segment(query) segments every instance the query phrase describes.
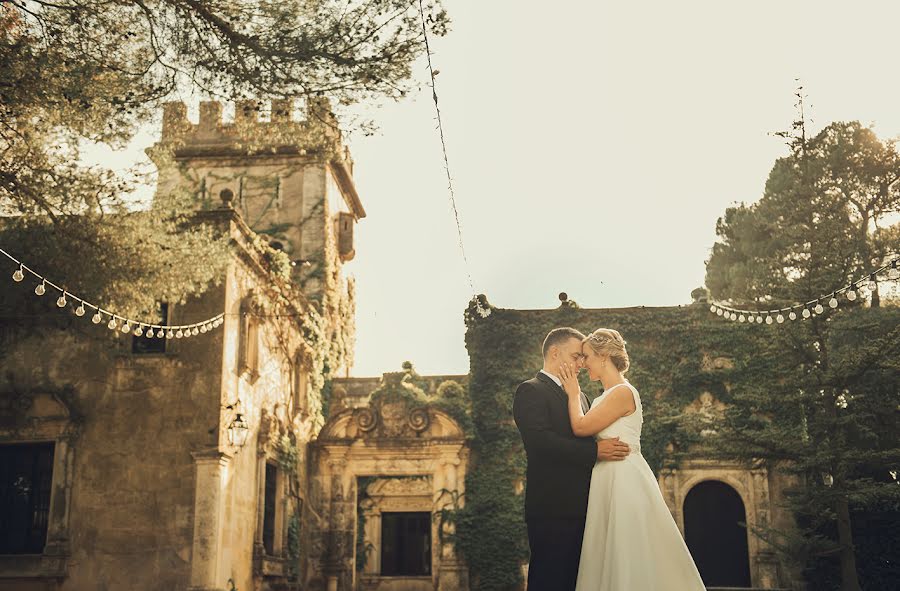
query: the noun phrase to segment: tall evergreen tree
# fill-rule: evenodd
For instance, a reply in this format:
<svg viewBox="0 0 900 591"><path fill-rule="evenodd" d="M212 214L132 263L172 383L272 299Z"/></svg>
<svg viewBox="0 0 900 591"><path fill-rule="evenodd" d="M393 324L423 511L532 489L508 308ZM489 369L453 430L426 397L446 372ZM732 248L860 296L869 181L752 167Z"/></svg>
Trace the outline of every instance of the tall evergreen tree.
<svg viewBox="0 0 900 591"><path fill-rule="evenodd" d="M765 332L759 355L765 370L754 387L737 393L713 448L724 456L752 463L759 461L797 476L803 484L790 496L801 536L792 538L788 532L759 532L777 547L811 566L837 558L841 591L861 590L852 513L886 507L896 517L900 493L896 477L900 461L900 440L896 426L900 409L900 311L894 305L880 310L878 288L867 299L842 300L839 308L807 320L757 328ZM713 297L750 309L767 309L808 301L843 286L900 252L900 225L890 217L900 209L900 196L891 186L900 176L900 160L894 143L879 140L871 129L854 122L832 124L809 139L800 96L800 118L785 135L790 151L773 166L762 198L757 203L729 208L716 225L718 240L707 263L706 283Z"/></svg>

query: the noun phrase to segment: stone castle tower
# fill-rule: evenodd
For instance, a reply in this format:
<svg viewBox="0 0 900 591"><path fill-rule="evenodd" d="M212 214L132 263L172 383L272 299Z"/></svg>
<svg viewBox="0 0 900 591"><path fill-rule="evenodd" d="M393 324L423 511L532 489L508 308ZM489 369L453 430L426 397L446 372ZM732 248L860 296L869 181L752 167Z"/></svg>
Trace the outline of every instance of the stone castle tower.
<svg viewBox="0 0 900 591"><path fill-rule="evenodd" d="M297 117L292 100L275 100L269 105L254 100L237 102L232 122L223 120L223 105L212 100L200 103L198 124L188 121L186 105L180 101L165 106L161 141L152 151L161 171L157 192L188 191L202 209L218 208L225 202L239 212L248 226L272 247L285 252L292 263L291 275L310 300L322 301L331 293L344 291L340 274L342 264L355 256L353 236L355 224L366 215L353 180L353 163L326 98L308 100L304 118ZM174 158L173 162L162 162L162 158Z"/></svg>

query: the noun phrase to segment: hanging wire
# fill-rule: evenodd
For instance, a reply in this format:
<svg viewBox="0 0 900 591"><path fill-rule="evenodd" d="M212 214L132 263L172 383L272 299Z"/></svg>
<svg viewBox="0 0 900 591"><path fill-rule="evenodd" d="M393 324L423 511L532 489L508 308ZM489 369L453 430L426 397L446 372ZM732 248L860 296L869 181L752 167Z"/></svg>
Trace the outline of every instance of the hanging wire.
<svg viewBox="0 0 900 591"><path fill-rule="evenodd" d="M11 276L15 282L22 282L28 273L40 281L34 291L37 296L44 296L48 287L54 289L60 294L56 302L58 308L65 308L71 300L79 304L75 311L76 316L85 316L88 307L96 311L91 319L95 325L107 320L107 327L111 330L119 330L124 333L131 333L137 336L177 338L195 336L209 331L221 325L224 321L224 314L219 314L200 322L190 324L170 325L149 323L129 318L112 312L73 294L30 268L0 247L0 252L19 267Z"/></svg>
<svg viewBox="0 0 900 591"><path fill-rule="evenodd" d="M423 0L418 0L423 35L431 84L433 102L435 107L437 126L441 144L443 159L448 185L449 197L457 229L459 247L461 252L470 289L475 297L476 311L482 317L490 316L490 309L485 307L477 296L466 253L463 238L461 225L450 168L448 154L436 86L436 76L431 57L432 56L423 4Z"/></svg>

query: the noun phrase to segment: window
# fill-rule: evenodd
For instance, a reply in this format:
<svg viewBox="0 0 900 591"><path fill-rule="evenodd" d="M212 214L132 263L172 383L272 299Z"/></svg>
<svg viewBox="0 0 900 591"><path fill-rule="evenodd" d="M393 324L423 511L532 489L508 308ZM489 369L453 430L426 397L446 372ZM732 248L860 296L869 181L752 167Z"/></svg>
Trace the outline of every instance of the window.
<svg viewBox="0 0 900 591"><path fill-rule="evenodd" d="M274 556L275 527L277 488L277 466L267 463L265 469L264 504L263 527L263 544L266 554Z"/></svg>
<svg viewBox="0 0 900 591"><path fill-rule="evenodd" d="M54 447L53 443L0 445L0 554L42 554L46 542L49 511Z"/></svg>
<svg viewBox="0 0 900 591"><path fill-rule="evenodd" d="M335 218L335 232L337 239L337 243L338 253L342 261L346 262L352 260L355 255L353 235L355 218L352 213L344 212L339 212Z"/></svg>
<svg viewBox="0 0 900 591"><path fill-rule="evenodd" d="M156 330L153 337L149 336L150 331L148 330L141 336L132 336L132 354L166 353L166 336L160 337L155 336ZM159 308L159 315L156 321L157 324L164 325L168 324L168 303L160 303Z"/></svg>
<svg viewBox="0 0 900 591"><path fill-rule="evenodd" d="M240 310L241 329L240 333L239 368L240 373L248 372L252 379L258 375L258 342L259 338L258 331L259 321L254 309L249 298L242 302Z"/></svg>
<svg viewBox="0 0 900 591"><path fill-rule="evenodd" d="M308 389L308 381L307 372L304 363L303 353L299 352L295 354L292 366L292 396L293 412L295 415L299 413L308 411L308 399L307 395Z"/></svg>
<svg viewBox="0 0 900 591"><path fill-rule="evenodd" d="M381 575L386 576L426 576L431 574L431 513L382 513L382 530Z"/></svg>

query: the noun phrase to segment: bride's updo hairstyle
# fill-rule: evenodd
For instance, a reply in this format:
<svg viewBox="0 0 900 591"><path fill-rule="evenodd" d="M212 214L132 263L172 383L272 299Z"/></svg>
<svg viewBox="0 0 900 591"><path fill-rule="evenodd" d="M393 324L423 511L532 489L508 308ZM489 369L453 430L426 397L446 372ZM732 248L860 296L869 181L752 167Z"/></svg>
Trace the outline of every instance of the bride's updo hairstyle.
<svg viewBox="0 0 900 591"><path fill-rule="evenodd" d="M587 343L596 354L607 357L619 371L623 373L627 371L630 365L629 356L625 348L626 342L619 332L613 329L601 328L596 330L584 339L583 343Z"/></svg>

